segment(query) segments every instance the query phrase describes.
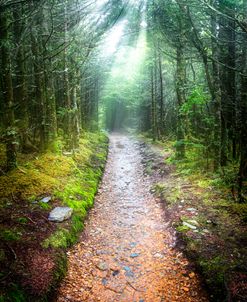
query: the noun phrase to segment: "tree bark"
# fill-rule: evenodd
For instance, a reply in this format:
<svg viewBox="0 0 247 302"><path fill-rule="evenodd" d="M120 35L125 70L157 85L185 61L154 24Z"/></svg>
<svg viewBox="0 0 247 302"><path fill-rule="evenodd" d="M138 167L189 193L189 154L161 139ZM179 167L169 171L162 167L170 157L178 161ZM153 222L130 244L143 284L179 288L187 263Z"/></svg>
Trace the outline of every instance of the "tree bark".
<svg viewBox="0 0 247 302"><path fill-rule="evenodd" d="M6 155L7 160L6 164L7 166L7 170L12 170L17 166L16 149L17 142L16 139L15 118L14 109L14 101L13 88L11 68L11 60L9 46L9 35L8 31L9 23L10 13L6 12L2 12L0 15L0 26L1 48L1 55L2 75L3 101L4 105L5 117L4 122L6 131L5 135Z"/></svg>
<svg viewBox="0 0 247 302"><path fill-rule="evenodd" d="M177 137L176 152L176 156L179 160L185 157L185 149L184 138L185 140L184 131L184 124L183 126L184 121L183 117L180 111L181 107L185 103L186 99L185 94L186 70L183 48L182 44L178 44L176 52L177 52L177 58L176 62L177 66L176 75L176 84L177 106Z"/></svg>

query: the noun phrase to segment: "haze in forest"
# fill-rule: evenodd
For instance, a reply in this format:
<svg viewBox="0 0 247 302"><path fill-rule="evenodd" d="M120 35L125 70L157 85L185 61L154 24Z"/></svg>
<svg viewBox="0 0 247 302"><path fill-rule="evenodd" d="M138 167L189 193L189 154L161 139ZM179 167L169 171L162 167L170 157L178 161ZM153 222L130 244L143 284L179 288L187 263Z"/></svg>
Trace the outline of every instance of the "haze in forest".
<svg viewBox="0 0 247 302"><path fill-rule="evenodd" d="M20 272L21 263L26 263L23 254L24 238L30 228L34 233L25 241L48 260L48 249L55 254L63 251L76 241L79 233L83 228L87 211L92 207L104 169L111 142L108 146L108 137L115 142L114 148L124 149L124 141L133 151L135 143L140 152L134 164L145 176L156 177L150 191L162 199L168 212L170 207L181 216L172 225L181 236L197 232L201 236L196 242L188 240L184 246L191 246L191 254L201 251L200 244L204 244L208 261L197 254L197 264L210 288L211 281L215 297L226 296L235 301L233 290L238 277L246 283L246 256L243 246L246 241L244 234L246 220L247 176L247 0L41 0L0 0L0 191L1 229L0 262L6 274L0 280L7 290L17 293L20 285L10 283L12 276L25 279L22 284L27 291L40 291L36 281L31 286L25 278L31 270ZM48 211L56 204L71 208L74 215L64 230L47 224ZM203 217L200 222L204 227L195 226L190 229L181 212L192 208L192 215L201 209ZM220 242L228 242L225 248L227 256L222 260L223 254L216 242L207 250L207 245L213 237ZM40 200L48 197L51 202L40 206ZM124 133L127 138L116 138L113 133ZM32 236L41 242L33 247ZM123 160L132 158L122 152ZM142 161L146 163L143 169L139 165ZM187 200L192 203L183 209ZM130 136L135 141L132 145Z"/></svg>

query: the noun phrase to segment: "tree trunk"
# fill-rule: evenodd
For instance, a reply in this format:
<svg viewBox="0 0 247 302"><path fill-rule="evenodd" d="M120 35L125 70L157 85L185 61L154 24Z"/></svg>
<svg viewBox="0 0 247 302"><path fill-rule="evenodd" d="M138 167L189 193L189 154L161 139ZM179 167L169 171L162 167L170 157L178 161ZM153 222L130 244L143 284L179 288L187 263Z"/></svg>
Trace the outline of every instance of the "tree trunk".
<svg viewBox="0 0 247 302"><path fill-rule="evenodd" d="M243 183L247 178L247 130L246 132L247 126L247 71L247 33L243 33L242 54L242 68L241 85L241 89L240 112L241 121L240 138L240 160L238 178L238 196L239 202L245 202L246 200L243 195ZM247 1L245 0L244 3L245 15L247 20Z"/></svg>
<svg viewBox="0 0 247 302"><path fill-rule="evenodd" d="M157 125L156 110L157 112L156 103L155 89L154 84L154 68L152 65L151 70L151 117L152 123L151 121L152 127L152 134L153 140L154 142L157 138Z"/></svg>
<svg viewBox="0 0 247 302"><path fill-rule="evenodd" d="M161 136L165 135L164 134L164 101L164 97L163 82L162 65L162 60L160 51L158 48L158 57L159 71L160 89L160 125L159 125Z"/></svg>
<svg viewBox="0 0 247 302"><path fill-rule="evenodd" d="M185 92L186 70L183 48L182 44L181 44L177 46L177 57L176 84L177 106L177 139L176 152L176 156L179 160L185 157L185 149L184 138L185 140L184 131L184 124L183 126L184 121L183 116L180 111L181 107L185 102L186 101Z"/></svg>
<svg viewBox="0 0 247 302"><path fill-rule="evenodd" d="M219 74L219 64L213 59L212 66L212 73L213 81L212 79L213 87L213 105L214 127L214 139L213 143L214 161L214 170L216 171L220 165L221 159L221 131L222 124L221 119L222 118L221 111L221 103L222 99L221 94ZM216 14L213 13L211 16L211 27L212 37L211 41L212 53L213 58L218 59L218 47L216 39L218 35L218 24Z"/></svg>
<svg viewBox="0 0 247 302"><path fill-rule="evenodd" d="M24 24L23 18L23 14L21 13L21 9L15 9L13 13L14 19L15 20L14 25L14 35L17 49L16 60L16 72L15 70L16 78L16 86L14 90L15 100L18 110L18 118L20 121L18 124L18 130L20 138L20 150L25 153L28 149L29 142L28 135L29 120L28 111L28 102L27 85L25 77L26 74L25 69L25 65L24 50L23 41L20 40L22 32L22 28Z"/></svg>
<svg viewBox="0 0 247 302"><path fill-rule="evenodd" d="M44 89L45 91L44 83L45 79L44 78L43 62L42 49L42 31L41 27L42 21L42 12L39 8L38 14L36 18L36 22L31 31L31 47L33 58L34 81L35 87L35 100L36 98L35 107L36 124L35 126L39 131L39 145L40 151L44 152L46 145L46 135L45 126L46 122L44 96ZM35 4L33 1L31 4L31 8L32 10Z"/></svg>
<svg viewBox="0 0 247 302"><path fill-rule="evenodd" d="M5 138L7 165L7 170L13 169L17 166L16 151L16 133L15 124L14 105L13 86L12 82L11 65L11 61L9 47L9 36L8 31L10 14L6 12L2 12L0 15L0 26L1 48L1 53L2 77L3 99L5 115L5 127L6 131Z"/></svg>

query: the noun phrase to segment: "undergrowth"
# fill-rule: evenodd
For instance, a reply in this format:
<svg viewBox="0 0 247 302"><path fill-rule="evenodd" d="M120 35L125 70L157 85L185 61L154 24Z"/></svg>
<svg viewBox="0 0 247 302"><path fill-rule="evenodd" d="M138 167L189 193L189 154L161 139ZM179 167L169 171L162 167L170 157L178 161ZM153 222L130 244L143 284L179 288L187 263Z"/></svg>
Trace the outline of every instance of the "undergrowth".
<svg viewBox="0 0 247 302"><path fill-rule="evenodd" d="M153 142L150 140L145 140L154 145L151 149L160 154L164 160L164 165L168 165L172 171L169 175L165 174L163 178L158 179L158 182L153 185L152 192L161 198L165 203L171 220L171 224L176 228L178 239L183 250L189 258L193 259L202 275L211 295L211 300L215 302L227 301L228 294L232 295L233 301L244 301L238 294L240 290L241 284L245 284L247 274L246 269L246 241L247 203L238 203L237 181L238 169L238 165L234 162L228 162L227 166L216 171L213 170L213 162L206 153L206 149L198 144L188 144L186 141L186 158L178 160L176 157L175 146L175 141ZM150 165L152 168L152 161ZM239 284L237 280L239 277Z"/></svg>
<svg viewBox="0 0 247 302"><path fill-rule="evenodd" d="M28 155L18 154L18 168L11 172L0 176L0 208L3 219L6 223L0 224L1 237L0 254L0 265L3 264L4 270L0 277L4 289L0 289L0 302L7 301L49 301L50 294L56 285L65 273L66 267L65 249L76 242L79 234L83 229L83 223L88 211L93 205L95 196L103 171L107 155L108 139L104 133L89 133L85 132L80 140L80 147L75 152L63 154L62 142L54 143L54 148L46 153ZM23 249L25 245L40 253L48 253L55 263L50 282L45 282L45 286L40 285L36 294L33 288L28 275L31 268L25 267ZM57 206L70 206L73 210L73 214L70 220L62 223L47 223L46 219L50 210ZM51 196L49 203L40 203L41 197ZM0 147L0 165L4 158L4 148ZM21 280L25 279L25 275L29 279L27 288ZM15 265L10 260L13 254L16 258ZM15 271L19 265L23 266L22 271Z"/></svg>

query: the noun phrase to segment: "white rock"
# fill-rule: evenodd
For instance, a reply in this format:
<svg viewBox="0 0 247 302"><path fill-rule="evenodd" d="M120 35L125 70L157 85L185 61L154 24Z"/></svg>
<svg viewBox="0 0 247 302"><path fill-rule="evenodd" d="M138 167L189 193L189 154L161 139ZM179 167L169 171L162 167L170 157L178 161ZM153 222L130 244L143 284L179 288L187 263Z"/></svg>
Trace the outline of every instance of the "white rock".
<svg viewBox="0 0 247 302"><path fill-rule="evenodd" d="M65 220L69 219L71 217L73 210L72 208L68 207L55 207L50 213L48 219L49 221L58 222L63 222Z"/></svg>
<svg viewBox="0 0 247 302"><path fill-rule="evenodd" d="M183 225L188 227L193 230L196 230L197 228L197 227L186 222L183 222Z"/></svg>
<svg viewBox="0 0 247 302"><path fill-rule="evenodd" d="M186 210L188 211L195 212L198 210L194 208L187 208Z"/></svg>
<svg viewBox="0 0 247 302"><path fill-rule="evenodd" d="M40 201L40 202L47 203L53 198L50 196L49 196L42 198Z"/></svg>
<svg viewBox="0 0 247 302"><path fill-rule="evenodd" d="M188 223L194 225L198 227L200 226L198 222L195 220L187 220Z"/></svg>

